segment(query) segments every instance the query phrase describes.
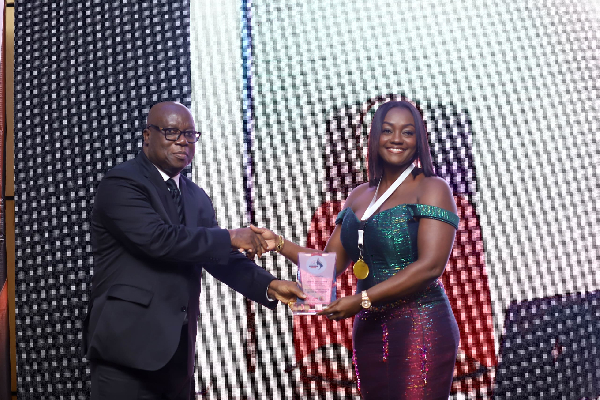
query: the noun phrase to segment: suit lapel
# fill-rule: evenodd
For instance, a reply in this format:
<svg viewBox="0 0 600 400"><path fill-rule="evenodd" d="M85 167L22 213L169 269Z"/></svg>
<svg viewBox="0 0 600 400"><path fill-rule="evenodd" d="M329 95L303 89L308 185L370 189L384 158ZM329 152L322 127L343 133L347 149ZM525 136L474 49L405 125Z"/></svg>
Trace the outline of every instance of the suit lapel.
<svg viewBox="0 0 600 400"><path fill-rule="evenodd" d="M155 166L150 161L142 151L138 156L139 164L141 167L143 173L149 180L155 188L163 206L167 213L171 223L174 224L178 223L179 219L177 208L165 182Z"/></svg>
<svg viewBox="0 0 600 400"><path fill-rule="evenodd" d="M188 187L191 183L182 175L180 175L179 186L181 194L183 201L185 217L185 222L187 227L192 228L197 228L198 213L198 209L190 187Z"/></svg>

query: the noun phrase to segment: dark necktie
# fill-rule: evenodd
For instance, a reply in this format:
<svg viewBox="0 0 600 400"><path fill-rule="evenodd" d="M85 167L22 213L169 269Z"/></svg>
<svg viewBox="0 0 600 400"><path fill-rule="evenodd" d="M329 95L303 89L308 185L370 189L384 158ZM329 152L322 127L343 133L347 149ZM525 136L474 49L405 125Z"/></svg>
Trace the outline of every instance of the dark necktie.
<svg viewBox="0 0 600 400"><path fill-rule="evenodd" d="M181 197L180 192L174 180L170 178L166 181L167 186L176 205L181 225L185 225L184 211L183 204Z"/></svg>
<svg viewBox="0 0 600 400"><path fill-rule="evenodd" d="M168 188L176 205L181 225L185 225L185 221L184 214L183 204L180 192L174 180L169 178L166 182ZM188 311L182 308L182 311L186 313L184 318L183 325L188 324ZM189 300L188 302L188 309L189 311ZM188 331L189 336L189 327L187 327ZM188 361L188 368L189 366L189 359Z"/></svg>

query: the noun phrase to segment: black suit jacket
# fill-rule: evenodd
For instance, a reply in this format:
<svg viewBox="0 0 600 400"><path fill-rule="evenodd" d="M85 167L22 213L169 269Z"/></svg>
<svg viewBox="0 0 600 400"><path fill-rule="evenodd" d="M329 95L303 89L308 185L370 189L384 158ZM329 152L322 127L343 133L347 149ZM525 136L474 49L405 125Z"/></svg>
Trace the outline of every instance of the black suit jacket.
<svg viewBox="0 0 600 400"><path fill-rule="evenodd" d="M211 201L204 191L184 176L180 175L180 188L184 205L186 225L180 225L176 206L161 175L142 151L136 158L121 164L109 171L99 185L92 213L91 224L94 264L91 296L83 334L84 349L88 359L98 359L141 370L157 370L167 363L177 349L183 324L187 314L189 322L189 363L193 361L201 274L202 268L243 295L272 309L277 304L266 299L266 289L274 277L236 250L232 250L229 233L218 227Z"/></svg>

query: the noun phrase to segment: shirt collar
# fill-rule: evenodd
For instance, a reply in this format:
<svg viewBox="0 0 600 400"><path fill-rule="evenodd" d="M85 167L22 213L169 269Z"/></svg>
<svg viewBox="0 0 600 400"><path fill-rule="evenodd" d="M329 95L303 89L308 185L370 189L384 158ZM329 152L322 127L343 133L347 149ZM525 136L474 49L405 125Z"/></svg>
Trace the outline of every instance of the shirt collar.
<svg viewBox="0 0 600 400"><path fill-rule="evenodd" d="M153 164L155 166L165 182L170 178L174 180L178 188L179 188L179 180L180 176L179 172L176 176L172 177L170 177L163 171L155 165Z"/></svg>

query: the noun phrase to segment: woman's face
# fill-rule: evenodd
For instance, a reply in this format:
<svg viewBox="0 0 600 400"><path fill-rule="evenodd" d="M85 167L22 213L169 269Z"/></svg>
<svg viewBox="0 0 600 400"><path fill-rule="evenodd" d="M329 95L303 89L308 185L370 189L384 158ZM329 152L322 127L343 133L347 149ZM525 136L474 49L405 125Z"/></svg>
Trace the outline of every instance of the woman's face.
<svg viewBox="0 0 600 400"><path fill-rule="evenodd" d="M417 136L414 118L409 110L405 108L394 107L387 112L382 125L382 130L379 142L379 155L382 159L384 164L399 166L408 165L413 159L417 150Z"/></svg>

